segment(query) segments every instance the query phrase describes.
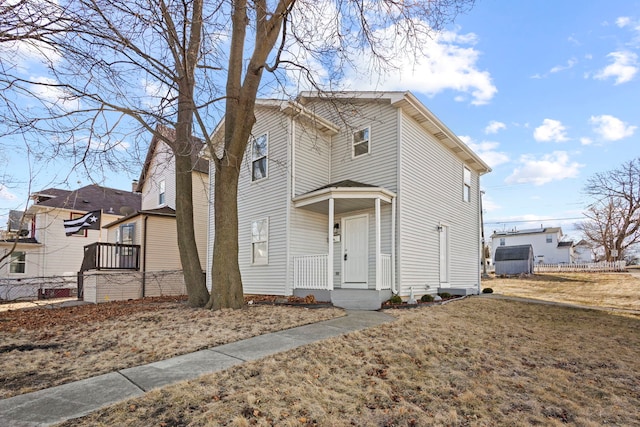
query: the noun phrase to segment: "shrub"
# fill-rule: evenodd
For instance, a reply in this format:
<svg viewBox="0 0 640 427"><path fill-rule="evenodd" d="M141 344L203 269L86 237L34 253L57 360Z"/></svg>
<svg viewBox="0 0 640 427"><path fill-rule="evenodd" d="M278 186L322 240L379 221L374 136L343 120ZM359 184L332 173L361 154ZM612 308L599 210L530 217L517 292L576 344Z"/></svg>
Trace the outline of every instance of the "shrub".
<svg viewBox="0 0 640 427"><path fill-rule="evenodd" d="M485 294L489 294L493 293L493 289L491 288L484 288L483 290L482 288L482 293Z"/></svg>
<svg viewBox="0 0 640 427"><path fill-rule="evenodd" d="M426 294L422 296L420 300L422 301L420 302L432 302L434 301L434 297L433 296L429 294Z"/></svg>
<svg viewBox="0 0 640 427"><path fill-rule="evenodd" d="M444 299L445 298L449 298L453 296L451 294L447 292L444 292L442 293L437 294L442 298Z"/></svg>
<svg viewBox="0 0 640 427"><path fill-rule="evenodd" d="M394 295L390 298L389 302L392 304L400 304L403 302L401 297L398 295Z"/></svg>

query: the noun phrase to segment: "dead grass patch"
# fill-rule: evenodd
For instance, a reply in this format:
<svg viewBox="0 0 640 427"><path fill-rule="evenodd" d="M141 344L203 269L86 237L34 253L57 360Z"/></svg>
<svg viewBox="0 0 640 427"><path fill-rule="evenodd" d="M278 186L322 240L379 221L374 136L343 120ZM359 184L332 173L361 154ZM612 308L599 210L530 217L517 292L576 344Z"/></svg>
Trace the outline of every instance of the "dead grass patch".
<svg viewBox="0 0 640 427"><path fill-rule="evenodd" d="M0 380L0 398L4 398L167 358L182 354L271 332L341 316L345 313L337 308L308 309L300 307L268 306L248 306L238 311L224 310L215 312L187 307L184 301L176 298L161 298L52 309L32 309L0 313L0 365L2 369Z"/></svg>
<svg viewBox="0 0 640 427"><path fill-rule="evenodd" d="M505 295L603 308L640 311L640 277L629 273L546 273L520 277L483 279L482 284L483 288L490 287L497 293Z"/></svg>
<svg viewBox="0 0 640 427"><path fill-rule="evenodd" d="M603 312L475 297L435 307L386 311L398 318L396 322L334 338L149 393L143 397L110 407L83 418L66 422L63 426L149 426L197 426L214 425L245 426L356 425L360 426L497 425L523 426L534 425L640 425L640 360L637 356L640 347L639 320Z"/></svg>

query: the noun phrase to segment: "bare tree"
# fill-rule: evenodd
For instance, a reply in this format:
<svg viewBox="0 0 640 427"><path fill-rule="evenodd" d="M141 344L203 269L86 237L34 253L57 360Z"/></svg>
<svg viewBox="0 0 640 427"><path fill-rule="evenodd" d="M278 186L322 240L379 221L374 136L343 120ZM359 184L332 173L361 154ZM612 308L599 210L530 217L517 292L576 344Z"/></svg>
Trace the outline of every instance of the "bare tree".
<svg viewBox="0 0 640 427"><path fill-rule="evenodd" d="M640 157L623 164L617 169L597 174L590 178L585 187L585 193L595 199L588 207L584 215L589 219L577 225L578 230L582 231L588 241L594 245L603 249L605 260L610 261L624 258L627 250L633 245L640 242Z"/></svg>
<svg viewBox="0 0 640 427"><path fill-rule="evenodd" d="M180 253L191 305L202 305L208 300L194 238L190 172L193 166L194 135L207 141L215 168L215 236L212 271L213 289L206 305L210 308L240 308L243 303L242 282L238 262L238 238L237 195L239 172L255 120L254 107L259 91L283 90L292 81L307 80L306 87L318 90L334 89L342 76L342 71L356 56L369 58L371 69L390 69L393 56L387 48L391 41L404 50L421 56L425 38L472 6L473 0L378 1L350 0L123 0L80 0L57 3L53 0L21 0L48 4L62 18L55 25L56 32L37 41L54 48L46 63L51 78L46 80L27 80L15 73L4 79L4 86L41 101L42 115L20 116L21 122L38 131L57 134L56 153L69 156L89 171L93 164L114 161L109 157L132 128L131 123L154 134L157 123L176 128L175 142L156 134L173 149L176 160L176 210ZM208 137L221 116L224 123L224 139L221 147L213 147ZM55 101L42 96L43 91L56 93ZM330 70L319 79L315 68Z"/></svg>
<svg viewBox="0 0 640 427"><path fill-rule="evenodd" d="M380 32L379 28L392 28L394 36L403 40L406 47L420 53L420 48L416 42L417 37L437 30L473 2L462 0L447 0L400 2L393 0L374 2L355 0L320 1L312 0L282 0L271 2L264 0L237 0L232 2L231 19L231 38L226 83L226 106L224 120L224 149L221 156L214 156L215 168L215 236L212 272L212 293L207 307L215 309L224 307L239 308L243 303L242 283L238 262L238 226L237 193L240 168L255 119L254 108L257 95L265 71L275 73L280 69L302 71L298 75L308 78L313 87L321 89L308 64L329 64L327 68L340 70L341 65L353 60L350 56L355 51L369 56L376 67L387 67L391 58L384 53L387 34ZM314 58L305 62L297 58Z"/></svg>

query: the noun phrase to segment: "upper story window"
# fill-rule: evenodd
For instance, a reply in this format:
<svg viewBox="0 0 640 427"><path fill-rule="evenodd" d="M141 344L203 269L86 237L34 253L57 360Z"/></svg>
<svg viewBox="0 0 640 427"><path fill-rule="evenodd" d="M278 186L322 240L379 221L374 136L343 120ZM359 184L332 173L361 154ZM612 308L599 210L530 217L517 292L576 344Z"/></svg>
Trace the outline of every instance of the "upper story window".
<svg viewBox="0 0 640 427"><path fill-rule="evenodd" d="M14 251L11 255L9 270L11 274L24 274L26 270L26 252L20 251Z"/></svg>
<svg viewBox="0 0 640 427"><path fill-rule="evenodd" d="M506 245L505 238L500 238L500 246L504 246Z"/></svg>
<svg viewBox="0 0 640 427"><path fill-rule="evenodd" d="M358 157L358 156L370 153L370 128L368 127L357 131L353 133L352 150L352 157Z"/></svg>
<svg viewBox="0 0 640 427"><path fill-rule="evenodd" d="M252 181L257 181L261 179L266 178L268 173L267 168L268 142L268 137L266 133L253 139L252 146L252 154L251 158L252 164Z"/></svg>
<svg viewBox="0 0 640 427"><path fill-rule="evenodd" d="M252 265L268 265L268 219L258 220L252 221L251 229L252 235Z"/></svg>
<svg viewBox="0 0 640 427"><path fill-rule="evenodd" d="M471 200L471 172L467 167L463 167L463 201L468 202Z"/></svg>
<svg viewBox="0 0 640 427"><path fill-rule="evenodd" d="M166 185L165 180L163 180L159 182L159 189L158 204L160 205L164 205L166 200L165 195L166 189Z"/></svg>
<svg viewBox="0 0 640 427"><path fill-rule="evenodd" d="M546 237L546 243L553 243L553 234L547 234Z"/></svg>

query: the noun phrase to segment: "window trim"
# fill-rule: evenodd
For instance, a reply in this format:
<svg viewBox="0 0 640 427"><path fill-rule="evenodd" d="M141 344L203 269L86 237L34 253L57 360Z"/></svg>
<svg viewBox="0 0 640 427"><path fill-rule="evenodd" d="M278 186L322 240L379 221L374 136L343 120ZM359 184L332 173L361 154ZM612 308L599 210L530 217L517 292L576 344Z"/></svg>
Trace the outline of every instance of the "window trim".
<svg viewBox="0 0 640 427"><path fill-rule="evenodd" d="M251 266L263 266L269 264L269 224L269 217L258 219L251 221L251 261ZM264 260L256 262L255 251L255 245L259 243L265 243L265 255ZM266 231L266 235L264 239L261 239L259 235L256 237L253 231L254 229L254 225L260 222L265 222Z"/></svg>
<svg viewBox="0 0 640 427"><path fill-rule="evenodd" d="M9 265L9 274L14 275L26 275L26 259L27 251L13 251L10 256ZM12 271L14 266L22 266L22 271ZM22 260L16 259L21 256Z"/></svg>
<svg viewBox="0 0 640 427"><path fill-rule="evenodd" d="M465 164L463 167L463 202L471 202L471 171Z"/></svg>
<svg viewBox="0 0 640 427"><path fill-rule="evenodd" d="M260 134L256 137L252 137L251 146L251 166L250 170L251 176L251 182L258 182L268 178L268 164L269 142L269 138L268 131ZM254 173L254 165L256 162L264 160L264 176L260 178L256 179ZM255 152L256 142L263 137L265 138L265 150L264 155L260 156L255 156Z"/></svg>
<svg viewBox="0 0 640 427"><path fill-rule="evenodd" d="M351 140L351 155L353 159L367 155L371 154L371 126L367 126L357 130L352 133ZM367 151L363 153L357 154L355 149L356 145L362 145L366 140L367 146ZM362 132L366 130L367 138L360 141L356 142L356 134L357 134Z"/></svg>
<svg viewBox="0 0 640 427"><path fill-rule="evenodd" d="M553 234L551 233L547 233L546 236L546 243L553 243Z"/></svg>

